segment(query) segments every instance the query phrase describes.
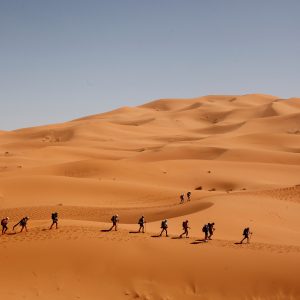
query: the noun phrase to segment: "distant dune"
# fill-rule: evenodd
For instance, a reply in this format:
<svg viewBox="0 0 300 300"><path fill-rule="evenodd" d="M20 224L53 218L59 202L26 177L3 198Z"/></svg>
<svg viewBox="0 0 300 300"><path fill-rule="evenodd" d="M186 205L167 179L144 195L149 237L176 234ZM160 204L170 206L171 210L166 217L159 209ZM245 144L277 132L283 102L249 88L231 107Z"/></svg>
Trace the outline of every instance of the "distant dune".
<svg viewBox="0 0 300 300"><path fill-rule="evenodd" d="M161 99L136 107L123 107L110 112L89 116L63 123L9 131L0 131L0 216L11 216L11 225L26 213L30 216L31 232L25 233L0 237L0 246L6 245L6 258L0 258L0 274L5 280L5 288L0 291L0 295L9 299L102 299L300 299L300 288L297 282L300 272L300 98L281 99L269 95L251 94L253 95L208 96L190 99ZM174 237L180 233L182 221L189 218L192 227L190 242L173 239L155 239L150 236L159 232L162 218L170 219L170 233ZM217 240L207 243L191 243L203 235L202 224L214 220L217 228L215 235ZM110 216L118 211L122 223L120 232L103 233L98 230L109 227ZM51 211L58 211L63 225L57 232L43 231L48 225ZM236 245L245 226L250 226L254 232L251 245ZM137 218L143 213L148 221L146 235L128 234L136 229ZM192 191L192 202L179 205L179 194ZM24 282L13 291L14 275ZM58 279L51 275L55 264L59 271ZM18 272L9 271L11 266L25 268ZM42 253L46 260L35 259ZM18 244L22 245L23 253L18 250ZM15 256L28 258L25 262Z"/></svg>

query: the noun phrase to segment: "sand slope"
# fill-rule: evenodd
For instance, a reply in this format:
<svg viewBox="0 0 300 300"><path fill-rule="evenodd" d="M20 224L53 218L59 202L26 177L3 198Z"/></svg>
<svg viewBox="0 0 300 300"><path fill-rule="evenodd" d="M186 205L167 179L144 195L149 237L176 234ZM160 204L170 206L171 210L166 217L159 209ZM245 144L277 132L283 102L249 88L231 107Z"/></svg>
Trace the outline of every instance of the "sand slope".
<svg viewBox="0 0 300 300"><path fill-rule="evenodd" d="M0 295L12 299L51 299L99 299L99 294L108 299L296 299L300 296L296 279L299 275L300 221L300 98L282 99L273 96L255 95L208 96L191 99L161 99L136 107L125 107L106 113L90 116L64 123L4 132L0 130L0 216L11 216L11 225L25 214L30 216L32 230L25 234L13 234L0 238L0 245L5 248L6 256L1 258L1 277L6 274L5 289L0 290ZM190 240L158 239L150 236L158 232L162 218L170 218L170 232L174 237L181 233L181 222L188 217L192 227ZM216 221L216 240L206 244L197 241L202 235L201 226L208 221ZM118 212L121 219L121 232L104 233L99 230L107 227L111 215ZM53 210L58 211L63 221L61 229L55 232L43 230L49 226L49 216ZM249 226L255 231L251 245L240 246L233 243L241 239L242 228ZM137 218L143 214L147 217L147 235L128 234L136 228ZM179 205L179 193L192 191L192 202ZM13 264L24 279L17 291L13 288L16 269L9 270ZM40 255L50 260L35 259ZM54 275L56 268L60 276Z"/></svg>

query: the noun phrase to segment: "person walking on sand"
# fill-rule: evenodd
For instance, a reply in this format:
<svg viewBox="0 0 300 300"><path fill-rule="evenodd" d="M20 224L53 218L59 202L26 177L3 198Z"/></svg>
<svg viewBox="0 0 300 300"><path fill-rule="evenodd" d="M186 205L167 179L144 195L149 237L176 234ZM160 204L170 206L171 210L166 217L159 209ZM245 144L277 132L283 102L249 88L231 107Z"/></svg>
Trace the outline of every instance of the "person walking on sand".
<svg viewBox="0 0 300 300"><path fill-rule="evenodd" d="M2 231L2 235L4 235L8 229L7 224L8 226L9 218L10 217L7 217L1 220Z"/></svg>
<svg viewBox="0 0 300 300"><path fill-rule="evenodd" d="M240 244L242 244L245 239L247 239L247 243L250 243L250 237L252 234L252 232L250 232L250 228L248 227L243 230L243 234L244 238L241 240Z"/></svg>
<svg viewBox="0 0 300 300"><path fill-rule="evenodd" d="M162 230L159 236L163 236L162 235L165 230L166 236L167 238L168 236L168 231L167 233L168 225L167 219L166 219L162 221L161 224L161 228Z"/></svg>
<svg viewBox="0 0 300 300"><path fill-rule="evenodd" d="M189 238L188 233L189 235L188 229L190 229L189 224L188 225L189 221L188 220L184 220L186 221L183 221L182 225L184 232L178 237L182 238L184 234L185 236L186 234L186 238Z"/></svg>
<svg viewBox="0 0 300 300"><path fill-rule="evenodd" d="M119 218L118 214L114 215L113 215L111 219L112 223L112 226L109 231L113 230L114 227L116 232L117 230L117 225L119 222Z"/></svg>
<svg viewBox="0 0 300 300"><path fill-rule="evenodd" d="M180 204L183 204L184 202L184 194L183 192L180 196Z"/></svg>
<svg viewBox="0 0 300 300"><path fill-rule="evenodd" d="M20 233L21 232L22 232L25 227L26 232L28 231L27 227L27 223L29 219L29 217L27 216L23 218L18 222L18 223L13 226L13 231L19 224L21 227Z"/></svg>
<svg viewBox="0 0 300 300"><path fill-rule="evenodd" d="M145 233L145 224L146 222L144 216L143 216L139 219L138 223L140 227L138 232L141 232L142 229L142 233Z"/></svg>
<svg viewBox="0 0 300 300"><path fill-rule="evenodd" d="M49 229L51 230L55 223L56 229L58 229L58 214L59 213L55 212L53 214L52 212L51 219L52 219L52 223Z"/></svg>
<svg viewBox="0 0 300 300"><path fill-rule="evenodd" d="M208 230L208 226L209 225L205 224L202 229L202 233L203 231L205 235L204 240L206 243L208 239L209 228Z"/></svg>
<svg viewBox="0 0 300 300"><path fill-rule="evenodd" d="M191 192L189 192L191 191L187 192L187 201L190 201L191 199Z"/></svg>
<svg viewBox="0 0 300 300"><path fill-rule="evenodd" d="M214 235L215 228L214 227L215 223L209 223L207 224L208 228L208 233L209 231L208 239L211 240L212 238L213 233Z"/></svg>

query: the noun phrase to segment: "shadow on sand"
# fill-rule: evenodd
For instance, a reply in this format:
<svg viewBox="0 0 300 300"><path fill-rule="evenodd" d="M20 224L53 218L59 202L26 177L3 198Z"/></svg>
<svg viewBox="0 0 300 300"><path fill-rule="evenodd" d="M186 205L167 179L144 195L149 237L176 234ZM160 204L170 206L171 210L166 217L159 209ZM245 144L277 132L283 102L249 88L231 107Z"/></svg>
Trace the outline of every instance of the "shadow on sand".
<svg viewBox="0 0 300 300"><path fill-rule="evenodd" d="M193 242L190 243L192 244L198 244L207 243L208 241L204 239L199 239L201 240L196 240Z"/></svg>
<svg viewBox="0 0 300 300"><path fill-rule="evenodd" d="M178 236L177 237L173 237L170 239L182 239L182 237Z"/></svg>
<svg viewBox="0 0 300 300"><path fill-rule="evenodd" d="M112 230L110 229L103 229L99 231L103 232L110 232Z"/></svg>

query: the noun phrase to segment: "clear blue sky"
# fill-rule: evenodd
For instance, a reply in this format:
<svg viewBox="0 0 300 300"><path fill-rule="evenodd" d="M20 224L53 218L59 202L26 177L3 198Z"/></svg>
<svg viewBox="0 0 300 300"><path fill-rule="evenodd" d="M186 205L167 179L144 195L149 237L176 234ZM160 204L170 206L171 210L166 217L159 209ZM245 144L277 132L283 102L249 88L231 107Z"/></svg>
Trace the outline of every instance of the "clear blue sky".
<svg viewBox="0 0 300 300"><path fill-rule="evenodd" d="M125 105L134 106L157 98L176 97L194 97L209 94L229 94L266 93L286 98L300 95L300 0L212 0L208 1L196 0L68 0L0 0L0 129L12 129L69 120L78 117L102 112Z"/></svg>

